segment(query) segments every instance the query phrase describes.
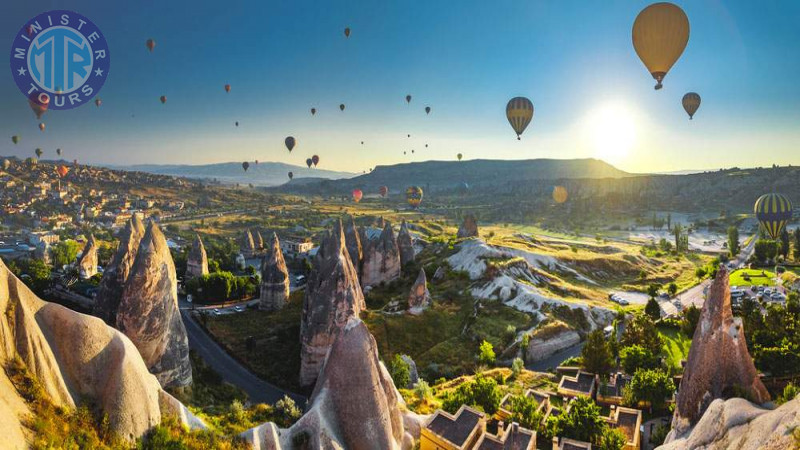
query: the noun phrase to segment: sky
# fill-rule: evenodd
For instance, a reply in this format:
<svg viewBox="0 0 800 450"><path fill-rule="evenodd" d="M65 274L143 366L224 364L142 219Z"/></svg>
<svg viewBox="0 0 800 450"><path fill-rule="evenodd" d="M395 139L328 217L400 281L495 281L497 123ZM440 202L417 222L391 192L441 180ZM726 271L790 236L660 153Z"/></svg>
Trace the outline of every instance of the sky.
<svg viewBox="0 0 800 450"><path fill-rule="evenodd" d="M34 16L47 10L66 9L82 13L100 27L109 43L111 66L98 109L92 103L72 110L46 112L44 134L8 68L0 72L0 155L31 156L35 148L43 148L46 158L62 147L65 159L98 164L206 163L249 160L276 161L302 165L308 156L319 154L322 168L358 172L380 165L429 160L453 160L458 152L466 159L601 158L628 172L664 172L673 170L800 164L800 57L798 52L800 1L676 1L688 15L692 33L686 50L665 78L660 92L631 45L631 28L636 15L651 2L626 0L596 2L515 0L404 1L272 0L66 1L7 2L0 18L0 48L9 49L16 33ZM527 96L535 104L534 120L518 142L505 116L505 104L514 96ZM701 94L702 105L691 122L681 106L681 97L690 90ZM291 134L298 144L290 154L282 143ZM144 44L149 37L158 43L151 54ZM21 143L13 145L11 135L21 135ZM343 28L351 27L351 37L345 38Z"/></svg>

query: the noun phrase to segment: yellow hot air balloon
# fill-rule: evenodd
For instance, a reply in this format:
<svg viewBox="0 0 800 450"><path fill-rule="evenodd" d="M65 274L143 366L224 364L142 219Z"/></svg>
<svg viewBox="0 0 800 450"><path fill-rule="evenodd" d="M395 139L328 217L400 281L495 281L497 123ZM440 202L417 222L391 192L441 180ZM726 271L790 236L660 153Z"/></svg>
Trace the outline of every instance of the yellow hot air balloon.
<svg viewBox="0 0 800 450"><path fill-rule="evenodd" d="M532 103L528 98L522 97L515 97L508 101L506 110L507 118L517 135L519 141L521 138L520 136L532 120L534 113L534 107Z"/></svg>
<svg viewBox="0 0 800 450"><path fill-rule="evenodd" d="M632 40L635 51L657 83L654 88L657 90L662 88L662 82L667 73L682 54L688 42L690 30L688 18L685 13L680 7L668 2L659 2L651 5L642 10L634 21L632 32Z"/></svg>
<svg viewBox="0 0 800 450"><path fill-rule="evenodd" d="M693 92L689 92L683 96L682 100L682 104L685 110L688 114L691 120L698 109L701 102L701 98L698 94Z"/></svg>
<svg viewBox="0 0 800 450"><path fill-rule="evenodd" d="M420 204L423 197L423 189L417 186L412 186L407 188L406 192L406 196L408 204L416 209Z"/></svg>
<svg viewBox="0 0 800 450"><path fill-rule="evenodd" d="M553 200L559 204L566 202L568 198L568 193L567 189L563 186L554 186L552 193Z"/></svg>
<svg viewBox="0 0 800 450"><path fill-rule="evenodd" d="M757 200L754 206L754 212L761 226L772 239L778 239L787 222L792 218L793 212L793 207L791 201L784 195L777 193L771 193L760 196Z"/></svg>

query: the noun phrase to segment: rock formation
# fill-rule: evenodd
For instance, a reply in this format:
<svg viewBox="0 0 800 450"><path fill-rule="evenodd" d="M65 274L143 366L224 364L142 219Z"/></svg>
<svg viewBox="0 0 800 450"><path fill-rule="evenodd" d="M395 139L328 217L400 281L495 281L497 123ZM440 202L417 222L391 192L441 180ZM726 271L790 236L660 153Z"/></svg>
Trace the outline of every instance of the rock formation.
<svg viewBox="0 0 800 450"><path fill-rule="evenodd" d="M251 235L253 239L255 249L259 250L264 249L264 241L262 236L258 230L256 229L255 229L251 231Z"/></svg>
<svg viewBox="0 0 800 450"><path fill-rule="evenodd" d="M457 232L457 238L461 238L478 237L479 235L477 223L476 219L474 215L470 213L465 215L462 225L459 228Z"/></svg>
<svg viewBox="0 0 800 450"><path fill-rule="evenodd" d="M185 407L161 389L155 377L149 373L136 348L127 337L97 319L39 299L0 262L0 330L0 363L4 368L16 366L18 370L25 370L38 381L47 399L57 406L69 409L85 404L107 418L111 430L123 438L132 441L143 436L149 429L158 424L165 413L176 415L191 427L205 427ZM0 370L0 427L3 431L3 448L29 448L30 430L23 424L27 415L31 414L28 404L17 392L5 370Z"/></svg>
<svg viewBox="0 0 800 450"><path fill-rule="evenodd" d="M267 254L262 262L261 273L261 287L259 308L263 310L277 310L283 308L289 298L290 292L290 282L288 272L277 235L273 233L272 244Z"/></svg>
<svg viewBox="0 0 800 450"><path fill-rule="evenodd" d="M240 243L240 250L242 254L246 257L252 257L256 253L256 249L254 240L250 230L245 230L242 235Z"/></svg>
<svg viewBox="0 0 800 450"><path fill-rule="evenodd" d="M364 261L362 269L361 286L365 288L377 285L381 283L393 280L399 276L401 271L400 252L395 236L390 224L387 220L379 239L369 241L364 251Z"/></svg>
<svg viewBox="0 0 800 450"><path fill-rule="evenodd" d="M445 268L442 266L438 266L431 280L435 282L443 280L445 278L446 274Z"/></svg>
<svg viewBox="0 0 800 450"><path fill-rule="evenodd" d="M46 264L50 265L52 260L51 255L51 251L52 249L49 243L45 241L41 241L41 242L37 244L34 253L34 257L42 261Z"/></svg>
<svg viewBox="0 0 800 450"><path fill-rule="evenodd" d="M93 235L90 234L81 256L78 262L78 270L80 279L88 279L98 273L97 264L98 266L98 247Z"/></svg>
<svg viewBox="0 0 800 450"><path fill-rule="evenodd" d="M323 240L313 261L313 269L309 277L304 300L301 324L301 363L300 384L304 386L311 385L317 378L326 356L340 329L353 317L358 317L364 306L364 297L358 282L358 276L345 248L341 221L339 221L333 231L329 231Z"/></svg>
<svg viewBox="0 0 800 450"><path fill-rule="evenodd" d="M401 358L409 367L409 381L405 389L412 389L419 381L419 376L417 366L414 360L408 355L402 353Z"/></svg>
<svg viewBox="0 0 800 450"><path fill-rule="evenodd" d="M202 241L198 233L196 235L192 247L187 258L187 264L185 278L187 280L209 274L207 255Z"/></svg>
<svg viewBox="0 0 800 450"><path fill-rule="evenodd" d="M420 269L419 275L411 289L408 300L408 312L411 314L416 315L420 314L429 307L432 301L430 293L427 287L427 281L424 269Z"/></svg>
<svg viewBox="0 0 800 450"><path fill-rule="evenodd" d="M414 261L415 255L411 237L405 220L403 220L399 231L397 237L398 246L400 253L401 264L404 268L409 263Z"/></svg>
<svg viewBox="0 0 800 450"><path fill-rule="evenodd" d="M174 265L164 236L156 224L151 222L141 241L136 257L124 286L116 317L116 326L135 344L148 368L164 387L181 387L191 383L192 376L189 358L188 340L178 307L177 296L177 285Z"/></svg>
<svg viewBox="0 0 800 450"><path fill-rule="evenodd" d="M122 291L136 257L140 243L145 231L144 226L138 215L133 215L120 234L118 247L111 261L105 269L95 300L93 314L112 326L116 326L117 312L122 295Z"/></svg>
<svg viewBox="0 0 800 450"><path fill-rule="evenodd" d="M741 319L732 317L727 269L721 266L711 286L693 337L692 343L677 397L675 411L672 424L674 433L679 436L697 422L714 399L731 396L735 392L761 404L770 400L769 394L761 381L747 348Z"/></svg>
<svg viewBox="0 0 800 450"><path fill-rule="evenodd" d="M359 230L357 230L353 219L354 218L350 217L346 224L344 224L345 228L344 232L347 251L351 261L357 272L360 276L363 259L363 254L362 241Z"/></svg>
<svg viewBox="0 0 800 450"><path fill-rule="evenodd" d="M254 450L297 448L296 441L305 440L305 448L366 450L371 449L396 449L411 450L419 434L420 418L408 412L388 373L379 360L376 342L363 322L352 316L338 335L330 349L311 398L309 410L290 428L278 433L274 424L265 424L246 432L241 435L253 445Z"/></svg>

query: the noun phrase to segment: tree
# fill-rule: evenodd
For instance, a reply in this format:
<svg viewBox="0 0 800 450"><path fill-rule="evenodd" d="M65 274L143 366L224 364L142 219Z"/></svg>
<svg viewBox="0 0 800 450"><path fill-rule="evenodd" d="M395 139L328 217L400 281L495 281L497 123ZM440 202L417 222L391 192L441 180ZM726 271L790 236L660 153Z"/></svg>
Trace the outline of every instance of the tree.
<svg viewBox="0 0 800 450"><path fill-rule="evenodd" d="M428 402L432 397L433 393L431 388L428 382L424 380L420 379L413 387L415 394L420 401L424 403Z"/></svg>
<svg viewBox="0 0 800 450"><path fill-rule="evenodd" d="M621 365L626 374L633 374L640 369L653 369L658 367L659 362L657 356L655 355L649 350L635 343L634 345L623 347L620 352L620 359Z"/></svg>
<svg viewBox="0 0 800 450"><path fill-rule="evenodd" d="M738 227L734 226L730 226L727 231L728 237L728 247L730 256L734 257L739 254L740 250L739 238L739 234Z"/></svg>
<svg viewBox="0 0 800 450"><path fill-rule="evenodd" d="M794 229L793 236L793 257L795 261L800 260L800 227Z"/></svg>
<svg viewBox="0 0 800 450"><path fill-rule="evenodd" d="M517 395L513 395L510 400L511 421L531 430L537 430L540 423L543 417L543 413L538 410L539 404L533 396Z"/></svg>
<svg viewBox="0 0 800 450"><path fill-rule="evenodd" d="M675 387L671 377L665 371L658 369L645 369L636 371L624 393L625 403L630 406L635 407L641 403L650 404L650 410L660 411L664 408L666 401L675 392Z"/></svg>
<svg viewBox="0 0 800 450"><path fill-rule="evenodd" d="M496 412L502 398L502 393L498 387L497 381L493 378L480 374L475 377L474 381L461 384L457 389L447 394L442 403L442 409L450 413L454 413L463 405L478 407L488 414L492 415Z"/></svg>
<svg viewBox="0 0 800 450"><path fill-rule="evenodd" d="M55 244L51 249L51 256L54 267L60 268L64 266L72 263L76 260L79 244L75 241L70 239L70 240L61 241Z"/></svg>
<svg viewBox="0 0 800 450"><path fill-rule="evenodd" d="M390 374L395 385L399 389L405 389L409 383L410 379L410 369L409 364L398 354L396 354L391 362L389 369Z"/></svg>
<svg viewBox="0 0 800 450"><path fill-rule="evenodd" d="M679 254L684 250L683 245L683 241L681 237L683 233L683 227L678 222L672 229L672 233L675 239L675 244L676 250Z"/></svg>
<svg viewBox="0 0 800 450"><path fill-rule="evenodd" d="M650 284L648 287L647 291L648 295L652 298L655 298L658 294L658 293L661 288L661 286L657 284Z"/></svg>
<svg viewBox="0 0 800 450"><path fill-rule="evenodd" d="M600 414L600 408L589 398L580 396L573 401L568 411L559 415L548 421L547 427L548 433L554 436L565 437L581 441L597 443L608 427Z"/></svg>
<svg viewBox="0 0 800 450"><path fill-rule="evenodd" d="M697 267L695 271L695 275L697 278L702 279L706 277L707 273L706 269L703 267Z"/></svg>
<svg viewBox="0 0 800 450"><path fill-rule="evenodd" d="M662 342L658 330L650 316L641 313L636 315L626 326L621 341L623 347L633 345L639 345L648 350L655 355L661 354Z"/></svg>
<svg viewBox="0 0 800 450"><path fill-rule="evenodd" d="M49 267L42 260L36 259L25 259L18 261L18 264L13 266L9 265L12 270L31 290L39 296L43 296L45 290L50 286L51 278L51 272Z"/></svg>
<svg viewBox="0 0 800 450"><path fill-rule="evenodd" d="M682 332L690 338L692 338L700 318L701 310L693 304L683 310L681 314L682 315L681 326Z"/></svg>
<svg viewBox="0 0 800 450"><path fill-rule="evenodd" d="M782 256L785 261L788 256L790 248L790 237L786 227L784 226L782 230L781 234L779 238L778 254Z"/></svg>
<svg viewBox="0 0 800 450"><path fill-rule="evenodd" d="M659 305L655 298L651 297L648 301L645 307L645 312L648 316L654 320L658 320L661 315L661 310Z"/></svg>
<svg viewBox="0 0 800 450"><path fill-rule="evenodd" d="M583 367L589 372L603 376L609 374L613 368L614 364L613 356L610 348L602 330L597 329L588 334L587 340L582 350Z"/></svg>
<svg viewBox="0 0 800 450"><path fill-rule="evenodd" d="M776 241L764 239L758 239L755 244L754 252L754 256L759 263L765 263L766 261L774 259L777 254L778 250L778 246Z"/></svg>
<svg viewBox="0 0 800 450"><path fill-rule="evenodd" d="M513 360L511 368L512 372L512 376L516 379L520 374L524 368L524 363L522 359L517 357Z"/></svg>
<svg viewBox="0 0 800 450"><path fill-rule="evenodd" d="M678 288L677 284L675 282L671 282L668 286L668 292L671 297L673 297L677 294Z"/></svg>
<svg viewBox="0 0 800 450"><path fill-rule="evenodd" d="M622 450L627 443L628 439L624 432L617 428L608 428L602 435L598 446L599 450Z"/></svg>
<svg viewBox="0 0 800 450"><path fill-rule="evenodd" d="M672 229L672 222L671 213L668 213L667 216L667 227L668 229Z"/></svg>
<svg viewBox="0 0 800 450"><path fill-rule="evenodd" d="M481 364L485 364L489 365L494 364L496 356L493 347L491 343L485 340L481 344L479 350L479 360Z"/></svg>

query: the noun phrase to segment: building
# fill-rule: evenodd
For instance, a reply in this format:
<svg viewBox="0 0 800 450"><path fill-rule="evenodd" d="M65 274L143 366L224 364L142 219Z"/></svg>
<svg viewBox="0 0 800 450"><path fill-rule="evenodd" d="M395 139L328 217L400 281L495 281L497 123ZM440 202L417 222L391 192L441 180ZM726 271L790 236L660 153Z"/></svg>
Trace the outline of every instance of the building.
<svg viewBox="0 0 800 450"><path fill-rule="evenodd" d="M560 396L571 398L582 396L592 398L593 396L596 384L595 375L591 373L580 371L573 377L567 376L563 376L559 384L557 392Z"/></svg>
<svg viewBox="0 0 800 450"><path fill-rule="evenodd" d="M598 376L596 380L597 388L596 402L605 405L621 405L623 402L623 389L630 383L631 377L622 373L617 373L604 383Z"/></svg>
<svg viewBox="0 0 800 450"><path fill-rule="evenodd" d="M496 436L486 433L480 437L474 448L476 450L534 450L536 447L536 432L521 427L516 423L509 424L503 431L502 422L498 427L498 433Z"/></svg>
<svg viewBox="0 0 800 450"><path fill-rule="evenodd" d="M641 443L641 436L642 414L641 410L617 406L612 405L609 417L605 419L609 426L620 429L625 435L628 440L622 450L639 450Z"/></svg>
<svg viewBox="0 0 800 450"><path fill-rule="evenodd" d="M454 416L442 410L438 410L426 421L421 430L420 439L420 450L468 450L472 449L485 432L486 422L484 414L463 404Z"/></svg>
<svg viewBox="0 0 800 450"><path fill-rule="evenodd" d="M295 239L289 238L287 239L281 240L280 244L281 248L285 255L293 257L306 254L314 247L312 242L308 239Z"/></svg>
<svg viewBox="0 0 800 450"><path fill-rule="evenodd" d="M564 438L554 437L552 446L553 450L592 450L592 445L591 443Z"/></svg>

